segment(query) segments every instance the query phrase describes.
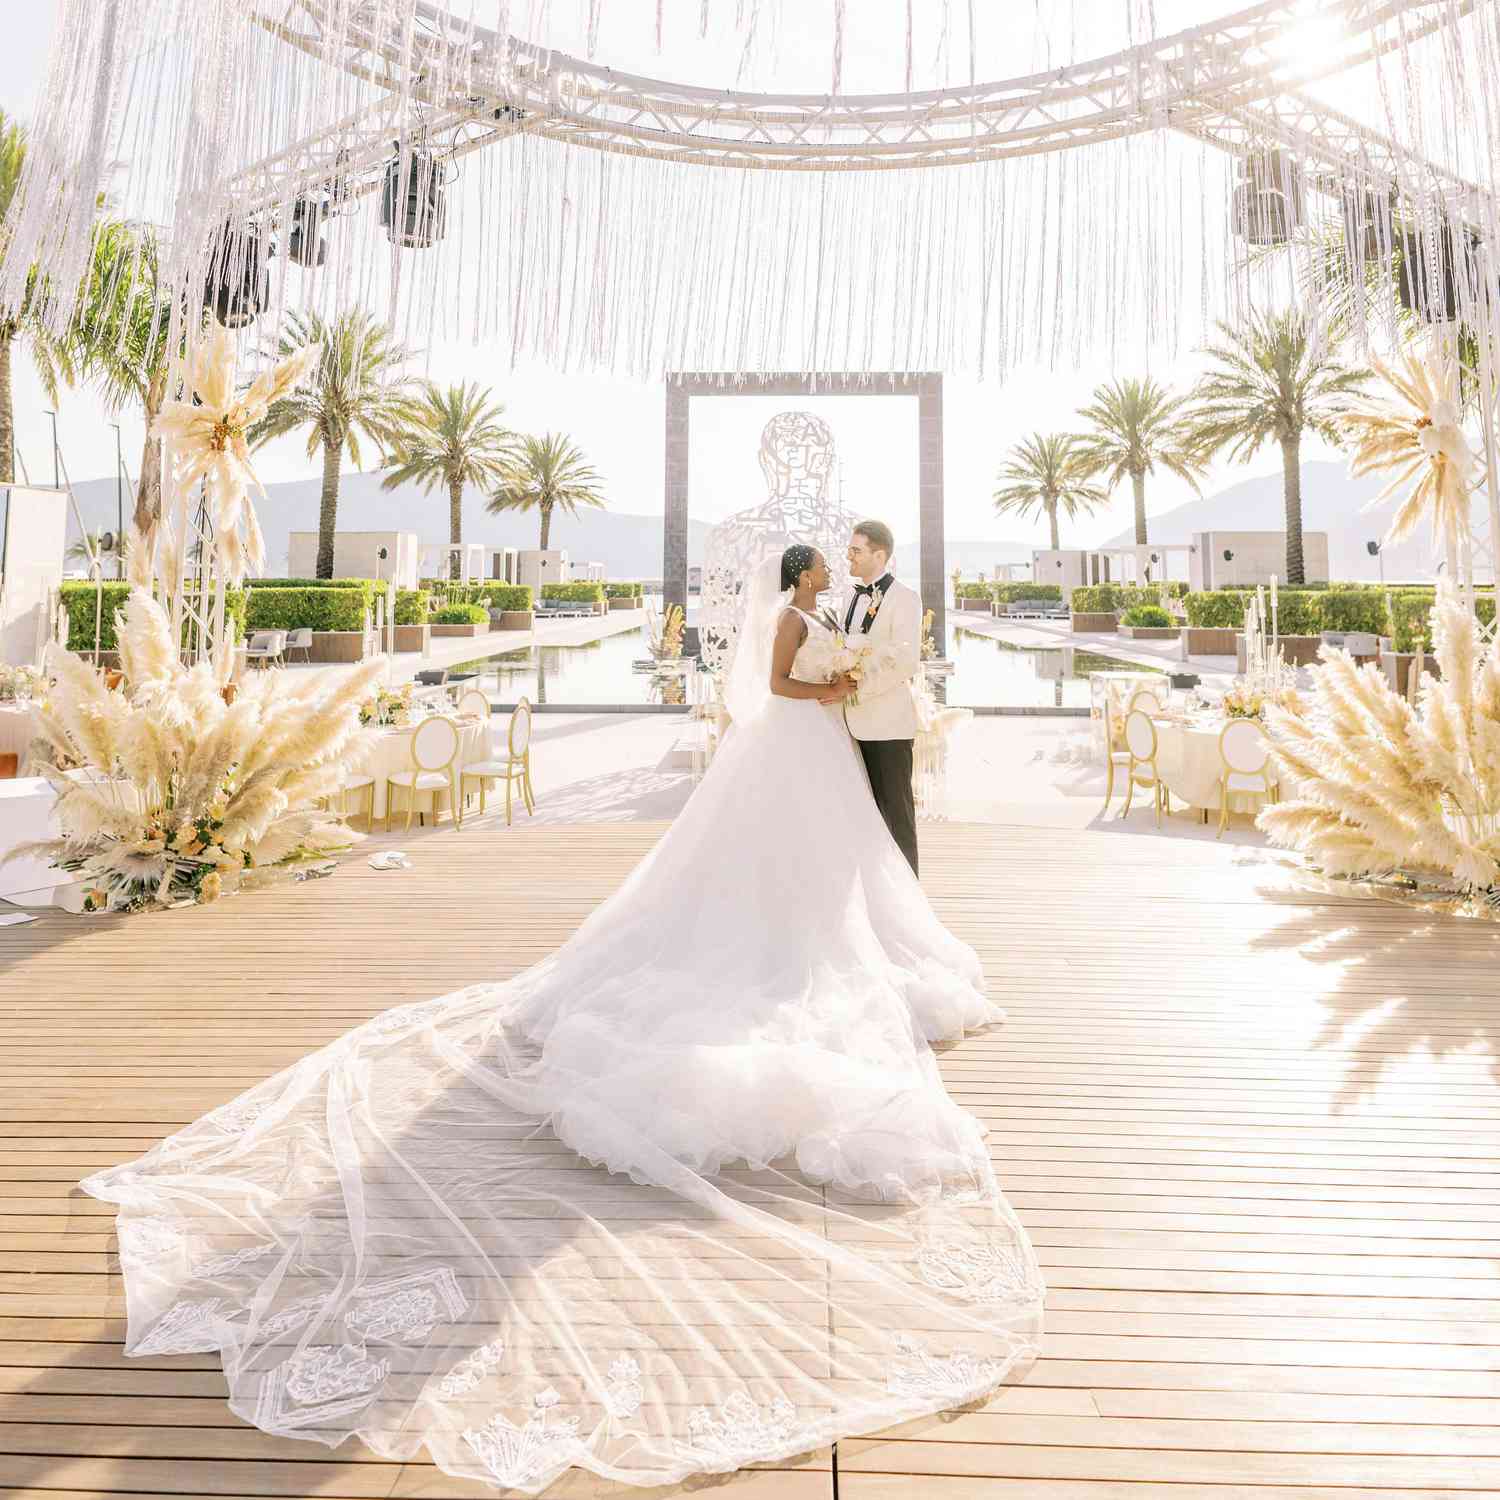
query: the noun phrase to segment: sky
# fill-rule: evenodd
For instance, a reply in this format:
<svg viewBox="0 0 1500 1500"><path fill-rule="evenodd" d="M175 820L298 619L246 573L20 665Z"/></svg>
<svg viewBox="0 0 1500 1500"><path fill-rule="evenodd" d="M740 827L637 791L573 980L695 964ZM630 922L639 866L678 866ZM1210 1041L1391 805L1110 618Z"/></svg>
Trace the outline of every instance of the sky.
<svg viewBox="0 0 1500 1500"><path fill-rule="evenodd" d="M916 510L916 414L913 400L863 397L790 402L763 398L714 399L694 403L692 457L693 515L710 523L765 497L756 455L760 429L776 410L805 405L833 427L846 506L888 519L901 537L914 533ZM949 536L1046 545L1046 522L994 516L991 500L997 470L1014 444L1034 431L1068 430L1095 386L1114 377L1148 374L1176 389L1186 389L1202 367L1200 356L1151 348L1145 341L1116 367L1021 367L1001 381L945 374L946 525ZM533 363L512 369L499 350L470 344L431 343L423 364L440 381L474 380L491 387L513 425L528 431L564 431L578 443L603 477L612 510L661 513L664 393L660 382L561 373ZM128 471L137 474L144 432L138 411L110 414L91 391L65 391L58 406L57 429L67 471L75 481L114 474L117 420ZM0 108L25 119L37 103L59 0L6 4L6 46L0 50ZM27 355L15 362L17 446L33 479L52 481L50 405ZM898 86L904 55L850 47L845 81L854 86ZM303 478L314 471L299 439L283 439L259 452L256 471L264 482ZM1118 490L1107 508L1065 535L1065 544L1101 541L1131 524L1129 484ZM1271 449L1246 467L1218 464L1203 481L1205 494L1248 476L1278 471L1280 454ZM1147 514L1163 512L1193 497L1185 482L1161 475L1148 483ZM797 37L782 32L775 37L777 66L798 55ZM949 39L948 71L967 69L966 50ZM1306 461L1338 457L1311 438L1303 448ZM1158 23L1167 26L1166 10L1184 11L1182 0L1158 0ZM925 0L936 22L946 12L940 0ZM879 11L894 11L893 0L875 0ZM1010 7L981 7L981 13L1016 12ZM933 67L941 56L927 40ZM653 59L635 59L646 72Z"/></svg>

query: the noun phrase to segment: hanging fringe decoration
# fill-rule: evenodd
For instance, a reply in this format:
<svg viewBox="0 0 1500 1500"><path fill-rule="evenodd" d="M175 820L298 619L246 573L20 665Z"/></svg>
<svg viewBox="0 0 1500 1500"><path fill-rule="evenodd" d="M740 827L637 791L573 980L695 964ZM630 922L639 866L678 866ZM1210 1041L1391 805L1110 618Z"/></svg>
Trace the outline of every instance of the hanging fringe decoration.
<svg viewBox="0 0 1500 1500"><path fill-rule="evenodd" d="M961 86L868 97L840 93L857 59L844 0L829 7L834 97L761 96L641 79L509 35L548 36L550 0L478 0L446 11L424 0L67 0L0 268L0 308L18 308L35 265L41 316L57 332L69 325L91 267L97 203L110 194L135 221L158 224L160 307L177 349L196 339L203 306L229 327L273 329L288 308L329 316L355 303L370 307L415 347L450 338L495 342L512 358L649 375L665 369L950 369L1000 376L1021 360L1068 360L1196 339L1204 320L1296 295L1328 326L1365 342L1411 320L1489 328L1500 299L1493 165L1500 139L1500 7L1419 0L1367 9L1348 0L1263 0L1222 21L1158 41L1152 0L1115 8L1134 50L1076 59L1066 42L1089 0L1037 19L1032 48L1068 62L1000 85L979 81L981 8L967 0L969 77ZM1357 123L1304 88L1341 66L1340 47L1374 82L1382 128ZM905 5L905 83L914 82L914 53L936 40L936 69L949 66L949 1L919 17ZM754 37L775 33L779 0L752 0L723 9L747 40L730 67L745 70ZM601 0L581 0L568 11L592 50L604 21ZM1295 27L1336 26L1337 45L1299 47ZM638 40L660 44L670 16L658 0Z"/></svg>

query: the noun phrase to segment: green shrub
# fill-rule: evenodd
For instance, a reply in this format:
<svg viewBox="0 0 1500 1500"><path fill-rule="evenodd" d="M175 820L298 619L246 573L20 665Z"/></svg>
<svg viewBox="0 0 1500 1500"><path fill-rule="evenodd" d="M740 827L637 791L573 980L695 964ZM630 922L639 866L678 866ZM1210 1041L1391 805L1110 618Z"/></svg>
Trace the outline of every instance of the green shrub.
<svg viewBox="0 0 1500 1500"><path fill-rule="evenodd" d="M1277 605L1274 619L1278 633L1286 636L1319 634L1323 628L1321 607L1325 597L1317 591L1284 588L1278 590ZM1270 610L1269 589L1266 595L1266 608Z"/></svg>
<svg viewBox="0 0 1500 1500"><path fill-rule="evenodd" d="M366 581L361 585L337 588L313 587L259 588L250 591L246 622L249 630L311 628L316 631L349 631L363 629L366 611L373 611L373 583Z"/></svg>
<svg viewBox="0 0 1500 1500"><path fill-rule="evenodd" d="M987 600L992 598L992 585L979 582L959 583L954 594L956 598L962 600Z"/></svg>
<svg viewBox="0 0 1500 1500"><path fill-rule="evenodd" d="M1120 609L1119 592L1114 584L1075 587L1070 593L1070 610L1075 613L1108 613Z"/></svg>
<svg viewBox="0 0 1500 1500"><path fill-rule="evenodd" d="M1025 582L1007 582L990 585L993 598L1000 604L1029 601L1061 601L1062 593L1060 585Z"/></svg>
<svg viewBox="0 0 1500 1500"><path fill-rule="evenodd" d="M76 652L90 652L94 649L95 589L91 583L66 582L60 585L60 597L68 616L67 649ZM117 649L115 615L124 604L131 590L129 583L118 581L103 584L99 650L112 651ZM230 590L226 596L225 612L234 640L244 639L246 616L246 593L242 590ZM188 645L191 626L187 620L183 623L183 644Z"/></svg>
<svg viewBox="0 0 1500 1500"><path fill-rule="evenodd" d="M639 582L610 582L603 585L606 599L633 599L643 597L643 584Z"/></svg>
<svg viewBox="0 0 1500 1500"><path fill-rule="evenodd" d="M317 578L255 578L247 580L248 588L335 588L366 587L384 589L386 580L382 580L377 586L375 580L356 578L321 579Z"/></svg>
<svg viewBox="0 0 1500 1500"><path fill-rule="evenodd" d="M435 583L431 591L441 596L443 603L461 603L480 604L490 609L514 611L530 611L533 607L533 592L531 587L492 581L466 585Z"/></svg>
<svg viewBox="0 0 1500 1500"><path fill-rule="evenodd" d="M1121 624L1132 627L1150 627L1161 628L1170 627L1173 623L1173 619L1166 609L1159 605L1142 603L1131 606L1121 615Z"/></svg>
<svg viewBox="0 0 1500 1500"><path fill-rule="evenodd" d="M1201 628L1243 628L1248 597L1245 593L1232 590L1216 590L1187 594L1185 604L1189 626Z"/></svg>
<svg viewBox="0 0 1500 1500"><path fill-rule="evenodd" d="M432 613L431 622L435 624L488 624L489 612L482 604L450 604Z"/></svg>
<svg viewBox="0 0 1500 1500"><path fill-rule="evenodd" d="M600 603L605 599L604 584L597 582L574 582L572 583L550 583L542 585L542 599L575 603Z"/></svg>
<svg viewBox="0 0 1500 1500"><path fill-rule="evenodd" d="M1386 603L1386 591L1379 588L1336 585L1319 597L1321 630L1371 633L1379 636L1389 636L1391 623Z"/></svg>
<svg viewBox="0 0 1500 1500"><path fill-rule="evenodd" d="M430 609L430 596L426 590L397 590L394 623L398 625L419 625L427 622Z"/></svg>

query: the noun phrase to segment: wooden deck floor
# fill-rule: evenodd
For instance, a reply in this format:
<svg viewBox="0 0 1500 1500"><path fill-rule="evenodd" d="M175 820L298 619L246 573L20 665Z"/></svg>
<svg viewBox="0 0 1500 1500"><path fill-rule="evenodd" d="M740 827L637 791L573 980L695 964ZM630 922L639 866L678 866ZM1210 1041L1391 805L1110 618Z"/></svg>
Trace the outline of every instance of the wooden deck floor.
<svg viewBox="0 0 1500 1500"><path fill-rule="evenodd" d="M946 921L979 950L1010 1023L944 1054L949 1088L988 1121L999 1174L1035 1241L1050 1284L1046 1353L1025 1384L940 1427L849 1440L800 1468L738 1476L731 1492L750 1499L884 1500L1369 1500L1500 1493L1500 1093L1500 927L1292 890L1274 866L1212 843L955 825L923 829L927 887ZM438 832L404 840L417 868L381 875L355 860L331 879L181 914L93 921L54 915L0 937L0 1495L449 1496L489 1493L425 1467L269 1438L228 1415L215 1359L204 1355L127 1361L110 1207L76 1192L80 1174L126 1157L386 1006L514 972L552 949L624 876L660 830L642 825L563 829Z"/></svg>

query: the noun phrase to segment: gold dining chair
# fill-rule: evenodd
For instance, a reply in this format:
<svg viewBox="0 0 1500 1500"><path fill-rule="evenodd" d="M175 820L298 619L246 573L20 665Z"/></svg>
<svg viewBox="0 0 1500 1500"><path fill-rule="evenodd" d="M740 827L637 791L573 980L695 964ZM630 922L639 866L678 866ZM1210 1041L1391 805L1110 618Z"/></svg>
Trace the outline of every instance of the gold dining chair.
<svg viewBox="0 0 1500 1500"><path fill-rule="evenodd" d="M513 804L513 788L519 786L528 813L535 813L535 801L530 769L530 749L532 710L528 701L523 697L511 716L508 729L506 753L466 764L462 770L462 782L465 786L471 778L479 781L481 816L485 810L486 783L490 780L504 780L506 787L506 814L508 827L512 824Z"/></svg>
<svg viewBox="0 0 1500 1500"><path fill-rule="evenodd" d="M1121 818L1128 816L1136 786L1152 788L1157 825L1160 825L1163 806L1170 812L1168 795L1157 765L1158 742L1156 727L1147 714L1139 709L1131 709L1126 716L1124 727L1127 753L1127 795Z"/></svg>
<svg viewBox="0 0 1500 1500"><path fill-rule="evenodd" d="M411 761L410 769L389 774L386 779L386 831L390 828L393 794L398 787L406 791L406 830L410 829L417 794L449 790L452 815L456 826L461 827L462 813L458 778L455 767L460 745L459 731L449 718L434 716L424 720L411 731L409 746ZM434 795L433 810L435 824L437 819L437 801Z"/></svg>
<svg viewBox="0 0 1500 1500"><path fill-rule="evenodd" d="M1127 703L1127 712L1138 708L1149 714L1163 712L1166 706L1156 688L1152 686L1143 686L1135 689Z"/></svg>
<svg viewBox="0 0 1500 1500"><path fill-rule="evenodd" d="M1219 783L1220 801L1219 823L1216 838L1220 838L1228 823L1230 793L1248 794L1269 803L1276 800L1276 787L1270 775L1270 747L1264 729L1258 721L1244 718L1233 718L1226 723L1220 733L1218 746L1221 768Z"/></svg>
<svg viewBox="0 0 1500 1500"><path fill-rule="evenodd" d="M354 792L365 792L359 803L364 807L366 830L373 830L375 791L375 777L370 774L357 774L346 777L341 783L337 791L328 800L337 802L339 820L346 824L348 820L348 795Z"/></svg>
<svg viewBox="0 0 1500 1500"><path fill-rule="evenodd" d="M1117 767L1124 767L1129 765L1129 751L1124 739L1124 718L1120 711L1114 690L1111 686L1106 691L1104 706L1107 748L1106 760L1107 770L1107 781L1105 802L1100 817L1106 814L1114 794Z"/></svg>

